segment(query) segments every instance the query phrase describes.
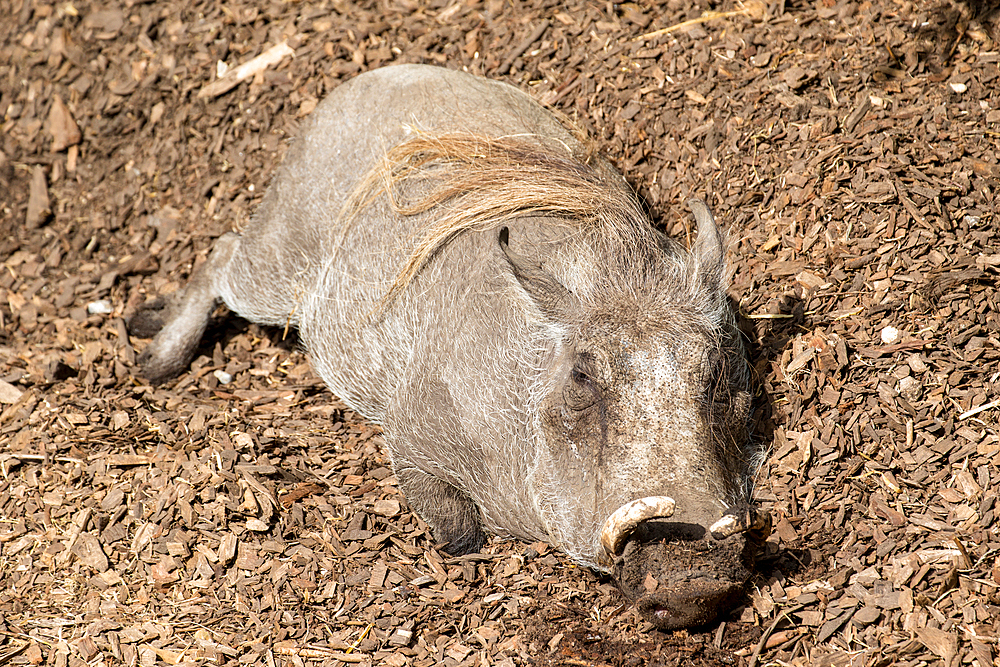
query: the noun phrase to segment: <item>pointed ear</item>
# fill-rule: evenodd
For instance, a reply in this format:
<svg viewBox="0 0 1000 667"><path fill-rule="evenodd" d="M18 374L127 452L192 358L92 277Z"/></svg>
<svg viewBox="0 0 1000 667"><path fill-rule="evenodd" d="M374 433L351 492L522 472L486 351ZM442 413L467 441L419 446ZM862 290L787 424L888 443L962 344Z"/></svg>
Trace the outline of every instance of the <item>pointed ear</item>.
<svg viewBox="0 0 1000 667"><path fill-rule="evenodd" d="M516 253L509 248L509 228L503 227L499 233L498 240L500 247L520 285L544 314L548 317L566 322L572 312L577 311L578 301L575 295L550 274L543 269L540 263Z"/></svg>
<svg viewBox="0 0 1000 667"><path fill-rule="evenodd" d="M716 223L712 214L704 201L697 199L693 199L688 202L697 223L697 237L691 252L693 263L694 273L699 283L711 293L721 292L727 288L725 255L725 250L723 236Z"/></svg>

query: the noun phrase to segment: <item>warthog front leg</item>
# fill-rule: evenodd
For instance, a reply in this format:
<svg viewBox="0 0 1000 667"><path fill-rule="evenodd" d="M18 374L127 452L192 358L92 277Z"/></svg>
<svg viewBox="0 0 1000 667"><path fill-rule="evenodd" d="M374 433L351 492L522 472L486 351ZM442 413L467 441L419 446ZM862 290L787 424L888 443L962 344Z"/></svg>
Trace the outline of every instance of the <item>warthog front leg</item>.
<svg viewBox="0 0 1000 667"><path fill-rule="evenodd" d="M449 483L416 468L397 464L396 473L400 488L412 507L434 530L435 540L448 543L444 550L453 555L478 552L487 539L481 525L481 517L478 507L467 495Z"/></svg>

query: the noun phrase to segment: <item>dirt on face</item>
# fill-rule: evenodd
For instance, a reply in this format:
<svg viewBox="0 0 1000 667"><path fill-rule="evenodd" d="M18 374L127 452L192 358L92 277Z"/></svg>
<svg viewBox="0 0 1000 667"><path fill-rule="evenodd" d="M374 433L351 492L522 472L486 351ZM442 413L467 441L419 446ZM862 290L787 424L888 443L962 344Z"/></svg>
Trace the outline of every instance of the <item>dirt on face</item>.
<svg viewBox="0 0 1000 667"><path fill-rule="evenodd" d="M741 597L753 566L754 552L750 543L740 535L720 542L702 536L685 539L676 537L677 529L668 522L652 521L639 527L613 568L613 576L627 599L633 601L640 616L661 630L672 630L694 626L705 626L721 615L725 617Z"/></svg>
<svg viewBox="0 0 1000 667"><path fill-rule="evenodd" d="M997 516L1000 319L997 300L1000 79L997 19L945 3L836 0L773 3L413 2L8 2L0 10L0 458L0 656L10 664L647 665L897 665L994 663L1000 616ZM138 303L181 286L217 236L248 221L300 122L331 89L363 70L400 62L427 62L471 71L518 85L584 127L643 197L657 224L684 244L694 239L686 199L702 197L731 234L732 296L740 308L759 389L752 436L772 452L759 477L757 495L777 519L746 593L733 611L702 631L661 632L642 620L609 580L574 566L547 545L492 541L480 555L451 559L436 550L428 527L407 507L382 451L380 432L341 406L312 374L307 357L285 331L248 325L220 314L188 372L162 387L149 386L132 373L145 341L128 337L123 319Z"/></svg>

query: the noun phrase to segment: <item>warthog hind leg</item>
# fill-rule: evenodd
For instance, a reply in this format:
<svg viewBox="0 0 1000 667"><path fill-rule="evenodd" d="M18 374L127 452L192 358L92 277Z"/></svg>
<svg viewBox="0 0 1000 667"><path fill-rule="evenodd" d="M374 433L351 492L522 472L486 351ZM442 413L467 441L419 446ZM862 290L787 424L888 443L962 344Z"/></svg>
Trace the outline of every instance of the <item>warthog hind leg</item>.
<svg viewBox="0 0 1000 667"><path fill-rule="evenodd" d="M212 312L220 300L219 280L239 241L239 235L228 233L218 239L208 259L195 273L185 287L172 294L158 297L141 305L128 321L129 333L139 337L156 336L139 357L143 375L152 382L159 383L183 372L190 362L203 335Z"/></svg>

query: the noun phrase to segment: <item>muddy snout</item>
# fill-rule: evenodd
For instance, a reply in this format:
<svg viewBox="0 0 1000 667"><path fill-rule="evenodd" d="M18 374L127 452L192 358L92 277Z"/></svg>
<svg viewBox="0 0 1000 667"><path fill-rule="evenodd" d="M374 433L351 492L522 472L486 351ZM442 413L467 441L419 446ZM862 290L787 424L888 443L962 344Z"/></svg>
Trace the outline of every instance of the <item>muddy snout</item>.
<svg viewBox="0 0 1000 667"><path fill-rule="evenodd" d="M627 535L621 536L615 545L617 552L613 556L612 574L625 596L634 603L641 616L661 630L673 630L706 625L733 607L740 597L751 574L755 554L765 527L766 517L745 509L730 511L711 527L671 520L669 515L642 519L627 527Z"/></svg>

